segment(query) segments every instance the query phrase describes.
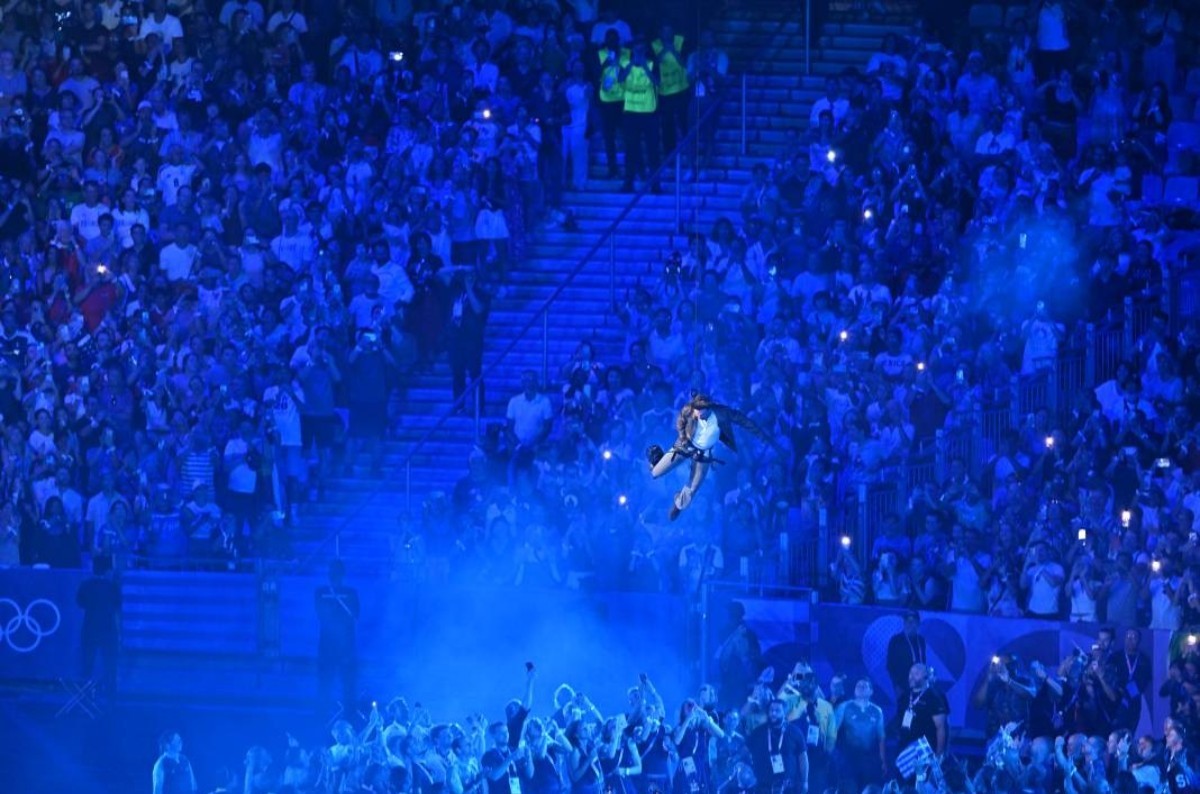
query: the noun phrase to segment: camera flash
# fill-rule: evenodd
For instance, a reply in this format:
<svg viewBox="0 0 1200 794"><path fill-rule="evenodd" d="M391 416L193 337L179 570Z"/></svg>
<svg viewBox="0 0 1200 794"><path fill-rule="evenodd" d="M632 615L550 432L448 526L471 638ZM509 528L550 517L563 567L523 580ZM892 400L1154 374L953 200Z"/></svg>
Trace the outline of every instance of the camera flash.
<svg viewBox="0 0 1200 794"><path fill-rule="evenodd" d="M602 454L603 460L608 461L612 459L612 454L611 450L605 449Z"/></svg>
<svg viewBox="0 0 1200 794"><path fill-rule="evenodd" d="M846 535L842 535L840 539L841 544L843 548L849 548L851 545L851 540L850 536Z"/></svg>
<svg viewBox="0 0 1200 794"><path fill-rule="evenodd" d="M1087 541L1087 530L1084 528L1080 528L1077 533L1077 537L1079 541Z"/></svg>

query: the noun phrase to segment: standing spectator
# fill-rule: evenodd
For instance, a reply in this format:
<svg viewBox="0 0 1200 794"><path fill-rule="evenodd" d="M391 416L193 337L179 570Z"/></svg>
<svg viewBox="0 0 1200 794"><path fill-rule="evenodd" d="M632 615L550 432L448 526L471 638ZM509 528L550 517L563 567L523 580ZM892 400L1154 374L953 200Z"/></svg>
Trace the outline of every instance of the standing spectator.
<svg viewBox="0 0 1200 794"><path fill-rule="evenodd" d="M160 736L159 743L160 755L152 767L152 794L194 794L197 790L196 778L189 759L182 754L183 744L181 736L176 731L166 731ZM163 5L163 0L158 0L159 5Z"/></svg>
<svg viewBox="0 0 1200 794"><path fill-rule="evenodd" d="M624 94L623 73L631 57L629 51L622 48L617 31L609 30L603 40L603 45L598 50L600 67L598 96L602 135L606 154L607 176L611 179L618 175L617 159L617 135L621 125L625 101Z"/></svg>
<svg viewBox="0 0 1200 794"><path fill-rule="evenodd" d="M509 400L506 411L507 431L512 449L512 459L510 465L510 476L519 469L524 469L532 465L537 448L548 438L553 428L554 411L548 397L539 391L537 375L530 369L522 374L522 392Z"/></svg>
<svg viewBox="0 0 1200 794"><path fill-rule="evenodd" d="M910 671L915 664L924 664L928 662L926 638L919 633L920 623L920 614L915 611L909 611L904 614L904 625L902 631L897 633L889 640L887 656L887 671L893 685L893 691L898 695L907 688Z"/></svg>
<svg viewBox="0 0 1200 794"><path fill-rule="evenodd" d="M949 732L948 720L949 708L945 696L930 684L928 667L922 663L914 664L909 674L907 691L898 701L899 742L901 747L906 747L921 738L926 739L936 755L940 757L948 748Z"/></svg>
<svg viewBox="0 0 1200 794"><path fill-rule="evenodd" d="M1052 550L1044 543L1036 543L1028 551L1021 576L1021 588L1027 592L1027 611L1034 616L1053 618L1059 616L1061 607L1060 601L1065 572L1060 564L1052 559Z"/></svg>
<svg viewBox="0 0 1200 794"><path fill-rule="evenodd" d="M1034 9L1034 28L1036 44L1035 69L1038 79L1044 81L1051 79L1061 72L1070 68L1070 60L1069 15L1066 3L1061 0L1039 0Z"/></svg>
<svg viewBox="0 0 1200 794"><path fill-rule="evenodd" d="M675 34L671 25L663 24L659 36L651 43L659 78L660 117L662 122L662 143L664 155L675 151L677 143L688 131L688 112L692 94L683 51L685 39L682 35Z"/></svg>
<svg viewBox="0 0 1200 794"><path fill-rule="evenodd" d="M568 120L562 131L563 141L562 157L567 167L567 183L570 189L576 191L583 191L587 185L589 162L589 151L587 131L589 112L591 108L594 90L591 84L586 80L583 62L576 58L569 64L569 75L563 85L562 91L567 106Z"/></svg>
<svg viewBox="0 0 1200 794"><path fill-rule="evenodd" d="M298 363L297 380L304 397L300 407L302 434L302 455L306 455L309 449L315 447L317 460L315 487L322 495L326 486L333 449L340 434L340 418L336 412L335 391L342 378L341 370L330 351L323 330L315 332L307 347L307 355Z"/></svg>
<svg viewBox="0 0 1200 794"><path fill-rule="evenodd" d="M450 355L453 394L456 400L467 390L468 380L476 384L481 374L484 338L490 300L487 290L480 285L476 270L470 267L466 272L455 273L448 289L448 299L450 306L450 320L446 330L446 345ZM483 394L476 395L476 400L483 404ZM463 406L466 411L471 406Z"/></svg>
<svg viewBox="0 0 1200 794"><path fill-rule="evenodd" d="M353 460L361 445L365 444L371 460L372 474L377 477L381 472L383 451L382 441L387 431L388 401L390 394L390 382L396 371L396 362L381 337L381 331L377 329L359 331L356 345L350 352L347 364L346 382L353 385L347 391L349 414L349 445L347 451L347 461Z"/></svg>
<svg viewBox="0 0 1200 794"><path fill-rule="evenodd" d="M355 589L345 585L345 567L342 561L336 559L330 563L327 584L317 588L315 592L316 613L320 628L318 656L318 673L321 703L326 708L331 702L334 679L339 677L342 687L342 709L352 708L357 698L357 657L356 626L360 611L358 595Z"/></svg>
<svg viewBox="0 0 1200 794"><path fill-rule="evenodd" d="M871 702L873 688L869 679L863 678L856 682L853 699L839 704L834 714L835 736L835 760L838 794L858 794L867 787L881 783L887 765L884 715L880 707Z"/></svg>
<svg viewBox="0 0 1200 794"><path fill-rule="evenodd" d="M111 557L98 556L93 559L93 575L80 583L76 596L76 603L84 612L81 630L82 674L85 680L95 680L97 659L100 665L100 692L110 697L115 694L117 679L117 666L119 646L119 619L121 607L120 586L114 581Z"/></svg>
<svg viewBox="0 0 1200 794"><path fill-rule="evenodd" d="M625 134L625 170L623 188L626 192L632 192L637 178L654 176L658 170L660 153L659 145L658 96L660 77L648 55L648 49L644 41L636 41L633 45L628 63L621 66L620 78L623 88L623 126ZM655 192L659 189L656 179L651 187Z"/></svg>

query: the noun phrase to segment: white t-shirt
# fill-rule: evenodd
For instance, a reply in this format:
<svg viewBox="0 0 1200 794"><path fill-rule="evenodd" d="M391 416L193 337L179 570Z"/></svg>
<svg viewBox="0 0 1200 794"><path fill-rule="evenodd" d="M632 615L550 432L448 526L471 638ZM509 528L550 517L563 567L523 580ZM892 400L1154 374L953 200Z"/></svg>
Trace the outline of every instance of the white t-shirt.
<svg viewBox="0 0 1200 794"><path fill-rule="evenodd" d="M89 241L99 236L100 232L99 225L99 217L108 212L107 207L99 203L91 207L81 202L73 207L70 214L70 223L73 230L85 241Z"/></svg>
<svg viewBox="0 0 1200 794"><path fill-rule="evenodd" d="M267 22L267 32L273 34L280 26L288 26L300 34L306 33L308 29L306 20L303 14L298 11L293 10L290 14L285 14L281 11L275 11Z"/></svg>
<svg viewBox="0 0 1200 794"><path fill-rule="evenodd" d="M143 39L151 33L159 33L164 43L169 44L175 40L183 38L184 34L181 22L176 16L167 13L161 22L156 20L152 14L142 19L139 29L139 38Z"/></svg>
<svg viewBox="0 0 1200 794"><path fill-rule="evenodd" d="M280 436L281 445L287 447L298 447L302 446L301 431L301 422L299 406L288 391L276 386L270 386L263 393L263 404L269 407L272 412L275 424Z"/></svg>
<svg viewBox="0 0 1200 794"><path fill-rule="evenodd" d="M297 232L296 234L288 235L281 234L270 243L271 250L280 261L285 263L294 271L300 271L311 265L316 256L316 247L312 236Z"/></svg>
<svg viewBox="0 0 1200 794"><path fill-rule="evenodd" d="M720 427L716 412L710 411L707 418L697 417L692 442L700 450L710 450L714 448L719 440L720 434Z"/></svg>
<svg viewBox="0 0 1200 794"><path fill-rule="evenodd" d="M133 246L131 231L134 225L141 224L148 232L150 223L148 212L143 209L128 210L118 209L111 212L114 222L114 229L117 238L122 248L127 249Z"/></svg>
<svg viewBox="0 0 1200 794"><path fill-rule="evenodd" d="M1039 370L1052 366L1057 354L1058 341L1056 333L1056 324L1045 320L1031 320L1027 328L1028 332L1024 348L1022 374L1031 374Z"/></svg>
<svg viewBox="0 0 1200 794"><path fill-rule="evenodd" d="M984 612L985 600L978 572L966 555L957 557L955 570L951 584L951 607L953 611L980 613ZM991 564L990 556L982 554L973 555L980 567L987 569Z"/></svg>
<svg viewBox="0 0 1200 794"><path fill-rule="evenodd" d="M1044 3L1038 13L1036 36L1038 50L1055 52L1065 50L1069 48L1064 10L1061 4L1056 3Z"/></svg>
<svg viewBox="0 0 1200 794"><path fill-rule="evenodd" d="M386 305L391 306L398 302L409 303L414 299L415 291L404 268L396 264L389 264L383 266L375 265L371 266L371 272L379 278L380 283L379 292Z"/></svg>
<svg viewBox="0 0 1200 794"><path fill-rule="evenodd" d="M553 418L553 409L549 399L543 394L538 393L530 400L524 393L520 393L509 400L505 417L513 423L513 432L520 443L525 444L534 442L541 436L543 429Z"/></svg>
<svg viewBox="0 0 1200 794"><path fill-rule="evenodd" d="M176 203L179 188L190 185L196 166L188 164L167 164L160 168L157 179L157 187L162 196L164 206L172 206Z"/></svg>
<svg viewBox="0 0 1200 794"><path fill-rule="evenodd" d="M1168 581L1160 576L1154 576L1149 583L1149 588L1151 595L1151 620L1150 629L1155 630L1162 630L1175 631L1180 628L1182 615L1180 606L1173 602L1173 598L1166 588ZM1170 582L1174 588L1178 589L1180 582L1176 580Z"/></svg>
<svg viewBox="0 0 1200 794"><path fill-rule="evenodd" d="M159 265L169 281L181 281L187 279L191 273L198 256L198 250L195 246L189 245L183 248L176 242L172 242L161 250L159 256Z"/></svg>
<svg viewBox="0 0 1200 794"><path fill-rule="evenodd" d="M1056 614L1059 608L1059 598L1061 590L1061 583L1064 572L1062 566L1055 562L1049 562L1033 568L1030 573L1030 581L1028 605L1028 610L1031 614L1045 616ZM1058 578L1059 584L1051 583L1051 577Z"/></svg>

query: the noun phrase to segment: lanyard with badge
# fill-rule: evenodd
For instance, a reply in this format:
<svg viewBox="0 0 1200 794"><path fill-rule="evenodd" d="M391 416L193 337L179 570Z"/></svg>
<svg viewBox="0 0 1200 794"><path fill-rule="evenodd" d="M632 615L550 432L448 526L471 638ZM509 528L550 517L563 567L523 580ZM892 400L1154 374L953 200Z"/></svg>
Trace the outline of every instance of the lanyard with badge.
<svg viewBox="0 0 1200 794"><path fill-rule="evenodd" d="M692 743L691 750L681 758L680 763L687 783L688 791L695 793L700 791L700 783L697 772L695 757L699 749L701 737L698 729L693 728L689 731L692 735Z"/></svg>
<svg viewBox="0 0 1200 794"><path fill-rule="evenodd" d="M915 715L915 708L920 702L924 695L926 690L924 690L914 698L910 693L909 698L910 702L903 716L901 727L906 730L911 730Z"/></svg>
<svg viewBox="0 0 1200 794"><path fill-rule="evenodd" d="M785 774L785 767L782 752L782 747L784 740L784 730L779 733L779 739L770 755L770 761L772 774L777 775L781 775ZM769 727L767 732L768 744L768 750L771 751L772 741L771 737L772 733Z"/></svg>

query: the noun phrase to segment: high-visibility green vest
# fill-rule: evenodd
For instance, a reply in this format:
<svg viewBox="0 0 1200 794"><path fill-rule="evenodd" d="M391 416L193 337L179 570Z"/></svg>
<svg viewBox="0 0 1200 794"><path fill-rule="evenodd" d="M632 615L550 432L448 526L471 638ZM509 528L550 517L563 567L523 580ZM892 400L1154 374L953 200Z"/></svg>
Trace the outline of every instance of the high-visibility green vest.
<svg viewBox="0 0 1200 794"><path fill-rule="evenodd" d="M657 88L651 76L653 65L648 63L647 66L631 66L628 71L624 83L624 111L628 113L639 113L646 114L655 112L657 108Z"/></svg>
<svg viewBox="0 0 1200 794"><path fill-rule="evenodd" d="M598 95L601 102L609 103L622 102L624 97L623 85L620 79L620 71L622 67L628 64L630 55L628 48L621 50L616 59L610 63L609 56L611 51L607 48L601 48L598 52L599 60L601 65L600 84Z"/></svg>
<svg viewBox="0 0 1200 794"><path fill-rule="evenodd" d="M685 65L681 61L681 56L684 40L683 35L675 35L674 40L674 50L665 54L665 48L661 39L655 40L651 46L658 60L660 80L659 93L663 96L671 96L686 91L690 86Z"/></svg>

